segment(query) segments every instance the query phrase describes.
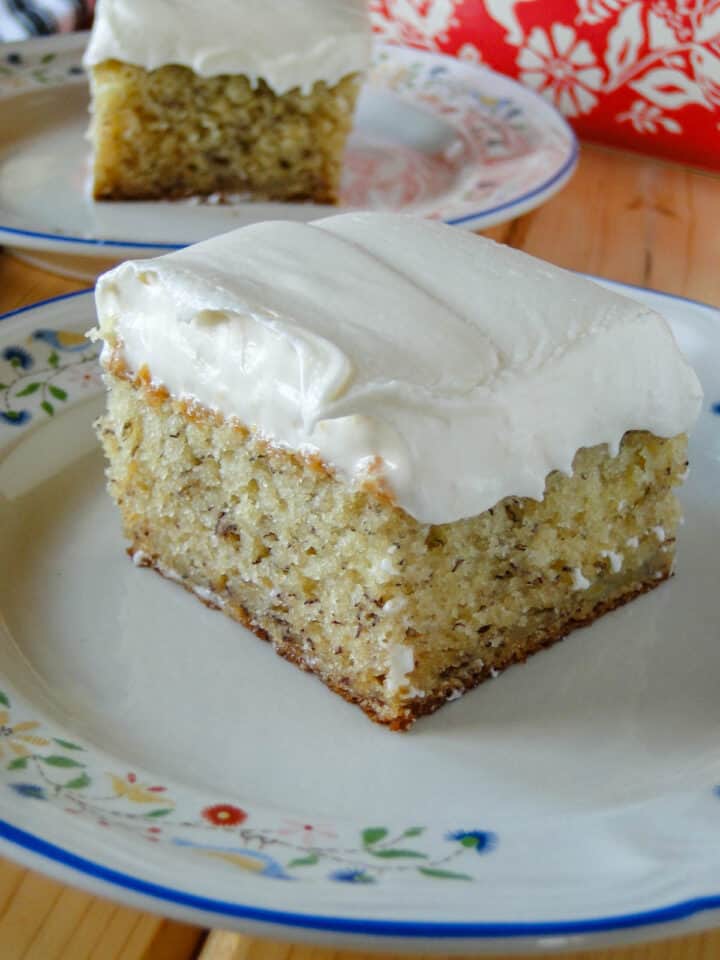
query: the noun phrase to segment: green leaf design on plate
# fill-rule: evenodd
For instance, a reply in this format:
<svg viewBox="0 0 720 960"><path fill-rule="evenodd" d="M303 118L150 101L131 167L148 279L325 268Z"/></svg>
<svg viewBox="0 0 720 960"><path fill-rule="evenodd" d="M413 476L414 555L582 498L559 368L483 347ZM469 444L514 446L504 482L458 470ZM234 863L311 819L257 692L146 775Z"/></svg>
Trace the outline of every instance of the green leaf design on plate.
<svg viewBox="0 0 720 960"><path fill-rule="evenodd" d="M13 356L10 361L10 363L13 368L17 368L21 366L21 361L19 357L15 356Z"/></svg>
<svg viewBox="0 0 720 960"><path fill-rule="evenodd" d="M84 749L83 747L77 744L67 740L60 738L53 738L54 742L66 749L76 750L83 751Z"/></svg>
<svg viewBox="0 0 720 960"><path fill-rule="evenodd" d="M22 390L17 393L17 397L24 397L32 394L36 392L42 385L38 382L33 382L28 385Z"/></svg>
<svg viewBox="0 0 720 960"><path fill-rule="evenodd" d="M420 866L422 867L418 867L418 872L429 877L443 879L452 879L457 880L472 881L473 877L467 874L456 872L435 868Z"/></svg>
<svg viewBox="0 0 720 960"><path fill-rule="evenodd" d="M403 833L403 837L413 837L421 835L424 831L426 827L420 827L417 826L406 829Z"/></svg>
<svg viewBox="0 0 720 960"><path fill-rule="evenodd" d="M68 757L57 755L52 755L48 757L41 757L40 759L47 765L55 767L69 768L70 767L82 767L85 765Z"/></svg>
<svg viewBox="0 0 720 960"><path fill-rule="evenodd" d="M0 704L1 704L9 708L10 706L10 702L7 696L4 692L0 691Z"/></svg>
<svg viewBox="0 0 720 960"><path fill-rule="evenodd" d="M375 857L385 859L428 859L426 854L420 852L409 850L389 848L390 849L373 850L371 848L368 852Z"/></svg>
<svg viewBox="0 0 720 960"><path fill-rule="evenodd" d="M156 810L145 814L144 816L148 818L156 818L165 816L173 812L173 808L164 808L162 809Z"/></svg>
<svg viewBox="0 0 720 960"><path fill-rule="evenodd" d="M42 409L50 416L54 415L54 407L47 401L43 401L41 404Z"/></svg>
<svg viewBox="0 0 720 960"><path fill-rule="evenodd" d="M476 848L478 844L478 839L474 836L466 836L460 840L460 844L464 847L471 848Z"/></svg>
<svg viewBox="0 0 720 960"><path fill-rule="evenodd" d="M65 783L64 786L67 789L77 790L87 787L91 784L91 778L84 772L79 776Z"/></svg>
<svg viewBox="0 0 720 960"><path fill-rule="evenodd" d="M55 59L56 55L55 53L46 53L41 59L41 63L46 64L51 62Z"/></svg>
<svg viewBox="0 0 720 960"><path fill-rule="evenodd" d="M59 356L56 351L52 351L48 358L48 363L53 367L57 367L59 363Z"/></svg>
<svg viewBox="0 0 720 960"><path fill-rule="evenodd" d="M66 401L68 396L66 391L59 387L55 385L50 385L48 388L51 395L58 400L62 401Z"/></svg>
<svg viewBox="0 0 720 960"><path fill-rule="evenodd" d="M363 830L362 835L362 841L364 846L367 847L376 843L385 838L388 834L387 828L382 827L370 827Z"/></svg>
<svg viewBox="0 0 720 960"><path fill-rule="evenodd" d="M8 385L4 383L0 382L0 390L4 390L8 388Z"/></svg>
<svg viewBox="0 0 720 960"><path fill-rule="evenodd" d="M7 766L7 770L12 770L25 769L28 764L28 757L15 757Z"/></svg>
<svg viewBox="0 0 720 960"><path fill-rule="evenodd" d="M288 868L307 866L311 866L317 864L319 861L318 855L311 854L307 856L294 859L287 864Z"/></svg>

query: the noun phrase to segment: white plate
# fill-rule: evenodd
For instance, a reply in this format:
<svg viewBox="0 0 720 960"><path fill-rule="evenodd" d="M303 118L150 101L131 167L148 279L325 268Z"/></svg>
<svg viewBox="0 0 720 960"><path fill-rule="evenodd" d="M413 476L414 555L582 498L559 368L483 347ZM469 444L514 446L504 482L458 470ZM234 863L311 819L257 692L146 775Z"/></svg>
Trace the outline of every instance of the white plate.
<svg viewBox="0 0 720 960"><path fill-rule="evenodd" d="M5 624L0 635L0 851L91 890L195 922L296 939L428 951L539 950L669 934L715 924L720 916L720 608L717 567L720 513L720 314L709 307L633 288L630 295L663 311L704 383L707 401L691 443L692 472L682 494L686 510L676 579L418 723L410 735L391 734L286 662L242 628L149 571L135 568L124 553L118 516L104 489L102 460L90 424L103 405L94 350L78 336L93 323L92 296L83 292L7 315L0 324L0 603Z"/></svg>
<svg viewBox="0 0 720 960"><path fill-rule="evenodd" d="M563 186L575 168L578 147L570 127L544 99L515 82L485 68L437 54L377 44L370 74L360 97L355 128L349 143L343 185L343 207L383 210L401 210L476 229L513 218L539 205ZM0 127L5 132L0 152L0 241L35 256L53 255L50 267L86 277L94 265L67 258L147 256L191 243L254 221L275 218L309 220L338 209L310 204L173 202L93 203L88 190L89 146L86 140L88 89L80 64L86 34L30 40L0 55Z"/></svg>

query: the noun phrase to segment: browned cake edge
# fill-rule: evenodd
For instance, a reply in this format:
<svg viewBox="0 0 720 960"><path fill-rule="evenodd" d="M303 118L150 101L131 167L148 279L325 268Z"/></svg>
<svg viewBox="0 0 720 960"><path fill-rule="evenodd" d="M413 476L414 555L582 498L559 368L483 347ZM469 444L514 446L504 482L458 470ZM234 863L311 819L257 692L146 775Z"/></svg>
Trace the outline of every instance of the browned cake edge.
<svg viewBox="0 0 720 960"><path fill-rule="evenodd" d="M616 596L600 601L586 617L577 618L573 617L557 623L553 629L544 630L525 640L523 647L509 650L506 659L489 666L465 668L452 676L454 699L476 687L488 679L495 678L510 666L524 662L532 655L559 642L576 629L592 625L599 618L657 587L673 575L673 558L658 554L659 564L650 577L638 581ZM431 714L448 702L448 695L441 693L407 701L400 713L388 719L382 715L381 709L384 705L374 699L357 696L350 687L338 683L310 664L303 655L301 639L287 633L280 643L271 643L277 654L306 672L314 674L332 691L347 701L360 707L371 720L394 731L408 731L419 717ZM268 632L254 622L248 610L237 603L218 604L197 592L199 585L173 577L143 552L138 544L126 549L138 566L150 567L162 576L180 585L211 609L219 610L238 622L262 640L271 642Z"/></svg>

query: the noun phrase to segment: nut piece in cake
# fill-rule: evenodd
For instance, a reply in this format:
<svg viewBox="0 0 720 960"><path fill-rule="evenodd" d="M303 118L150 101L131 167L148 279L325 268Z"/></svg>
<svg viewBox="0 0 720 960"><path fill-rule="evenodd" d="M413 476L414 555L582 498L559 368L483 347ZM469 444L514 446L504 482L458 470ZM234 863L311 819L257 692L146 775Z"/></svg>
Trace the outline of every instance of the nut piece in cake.
<svg viewBox="0 0 720 960"><path fill-rule="evenodd" d="M350 214L302 225L283 222L258 224L157 259L125 263L100 279L96 293L109 405L99 427L108 462L108 480L136 560L172 578L243 624L378 721L400 730L481 682L666 579L672 570L680 511L674 492L686 473L686 435L699 410L700 386L663 319L640 304L516 251L445 226L398 215Z"/></svg>
<svg viewBox="0 0 720 960"><path fill-rule="evenodd" d="M269 200L337 202L345 141L350 130L361 75L369 60L370 31L366 5L360 0L294 0L290 5L279 0L215 0L211 12L194 0L164 0L163 4L144 0L99 0L92 36L83 62L89 70L92 100L93 188L94 198L129 200L246 193Z"/></svg>

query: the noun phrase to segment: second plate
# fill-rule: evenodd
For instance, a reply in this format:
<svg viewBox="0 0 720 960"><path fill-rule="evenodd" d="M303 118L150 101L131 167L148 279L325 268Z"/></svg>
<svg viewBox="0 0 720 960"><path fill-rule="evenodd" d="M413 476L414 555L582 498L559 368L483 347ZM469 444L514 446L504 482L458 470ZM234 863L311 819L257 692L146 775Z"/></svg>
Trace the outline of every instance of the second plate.
<svg viewBox="0 0 720 960"><path fill-rule="evenodd" d="M405 211L477 230L516 216L542 203L569 179L577 159L577 144L571 129L549 103L515 82L478 65L433 53L378 44L360 100L346 159L341 207ZM0 152L0 240L40 265L80 276L95 275L101 265L80 258L127 259L183 246L255 221L276 218L309 220L337 209L318 205L251 202L215 204L206 201L94 203L89 194L88 86L80 63L87 34L33 40L14 46L0 61L0 125L8 133ZM63 257L77 258L69 265Z"/></svg>

